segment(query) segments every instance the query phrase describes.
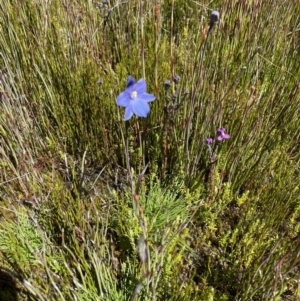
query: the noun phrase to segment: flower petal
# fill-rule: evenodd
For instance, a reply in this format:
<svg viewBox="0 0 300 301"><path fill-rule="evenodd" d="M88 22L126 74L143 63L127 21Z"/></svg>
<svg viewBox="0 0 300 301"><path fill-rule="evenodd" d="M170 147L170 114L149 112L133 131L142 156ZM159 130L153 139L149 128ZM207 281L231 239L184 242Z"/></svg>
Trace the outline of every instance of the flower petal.
<svg viewBox="0 0 300 301"><path fill-rule="evenodd" d="M132 109L133 113L140 117L146 117L150 110L148 103L142 100L137 99L132 102Z"/></svg>
<svg viewBox="0 0 300 301"><path fill-rule="evenodd" d="M124 119L122 120L126 121L130 119L132 117L133 113L132 106L130 105L126 107L125 112Z"/></svg>
<svg viewBox="0 0 300 301"><path fill-rule="evenodd" d="M229 139L230 137L230 135L229 134L225 134L224 132L223 137L225 139Z"/></svg>
<svg viewBox="0 0 300 301"><path fill-rule="evenodd" d="M144 92L146 93L144 93L140 95L138 93L138 99L142 99L143 101L150 102L155 100L155 96L151 94Z"/></svg>
<svg viewBox="0 0 300 301"><path fill-rule="evenodd" d="M146 92L146 83L144 79L140 79L132 88L132 90L136 91L138 95L140 95Z"/></svg>
<svg viewBox="0 0 300 301"><path fill-rule="evenodd" d="M130 103L131 98L130 97L127 92L122 92L122 94L121 92L117 98L117 105L123 107L128 107Z"/></svg>
<svg viewBox="0 0 300 301"><path fill-rule="evenodd" d="M222 141L223 139L223 137L222 136L218 136L217 139L218 141Z"/></svg>
<svg viewBox="0 0 300 301"><path fill-rule="evenodd" d="M129 74L127 82L126 89L135 84L135 79L131 76Z"/></svg>
<svg viewBox="0 0 300 301"><path fill-rule="evenodd" d="M223 128L218 128L217 131L217 133L222 135L223 134L225 133L225 129Z"/></svg>
<svg viewBox="0 0 300 301"><path fill-rule="evenodd" d="M206 140L206 144L209 145L213 143L213 139L211 138L207 138Z"/></svg>

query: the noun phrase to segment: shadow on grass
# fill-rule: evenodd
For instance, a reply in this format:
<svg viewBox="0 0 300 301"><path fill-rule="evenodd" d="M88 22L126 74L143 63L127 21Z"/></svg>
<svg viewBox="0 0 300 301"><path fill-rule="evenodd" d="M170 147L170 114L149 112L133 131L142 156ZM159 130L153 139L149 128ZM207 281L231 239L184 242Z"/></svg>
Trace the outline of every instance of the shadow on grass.
<svg viewBox="0 0 300 301"><path fill-rule="evenodd" d="M18 291L16 279L15 279L10 271L2 267L0 267L0 300L5 301L17 301L19 300L18 295Z"/></svg>

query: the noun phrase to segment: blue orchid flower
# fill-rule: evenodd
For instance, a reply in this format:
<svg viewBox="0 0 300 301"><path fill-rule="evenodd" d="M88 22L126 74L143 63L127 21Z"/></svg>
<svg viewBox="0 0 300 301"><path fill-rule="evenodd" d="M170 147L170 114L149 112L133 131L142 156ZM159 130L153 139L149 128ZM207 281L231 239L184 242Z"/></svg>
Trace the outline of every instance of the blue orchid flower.
<svg viewBox="0 0 300 301"><path fill-rule="evenodd" d="M128 79L125 91L124 91L118 95L116 104L121 107L125 107L125 111L124 120L125 121L129 120L134 114L139 117L146 117L150 111L150 108L148 103L155 100L155 96L146 92L146 83L144 79L140 79L137 83L132 76L129 76Z"/></svg>

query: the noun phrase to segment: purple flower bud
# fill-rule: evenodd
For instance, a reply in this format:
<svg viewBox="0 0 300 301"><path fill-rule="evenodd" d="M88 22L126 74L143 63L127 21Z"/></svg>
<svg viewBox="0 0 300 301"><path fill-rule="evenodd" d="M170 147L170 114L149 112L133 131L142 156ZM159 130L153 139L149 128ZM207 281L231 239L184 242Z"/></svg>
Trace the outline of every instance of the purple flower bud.
<svg viewBox="0 0 300 301"><path fill-rule="evenodd" d="M207 138L206 140L206 144L209 145L211 145L213 143L213 139L211 138Z"/></svg>
<svg viewBox="0 0 300 301"><path fill-rule="evenodd" d="M176 75L174 75L173 78L174 83L177 84L180 80L181 79L180 76Z"/></svg>
<svg viewBox="0 0 300 301"><path fill-rule="evenodd" d="M164 83L164 87L167 89L171 87L171 83L170 80L165 80Z"/></svg>
<svg viewBox="0 0 300 301"><path fill-rule="evenodd" d="M218 11L212 11L210 15L210 23L215 23L219 21L220 17L220 15Z"/></svg>
<svg viewBox="0 0 300 301"><path fill-rule="evenodd" d="M218 11L212 11L210 15L209 31L211 31L215 24L215 23L219 21L220 17L220 15Z"/></svg>

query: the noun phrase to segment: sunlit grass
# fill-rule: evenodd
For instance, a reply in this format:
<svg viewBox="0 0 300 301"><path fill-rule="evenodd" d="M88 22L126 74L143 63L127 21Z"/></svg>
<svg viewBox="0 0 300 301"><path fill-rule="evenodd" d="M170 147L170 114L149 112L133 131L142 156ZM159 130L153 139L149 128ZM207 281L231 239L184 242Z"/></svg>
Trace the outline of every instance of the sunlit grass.
<svg viewBox="0 0 300 301"><path fill-rule="evenodd" d="M202 2L177 0L155 1L24 1L1 1L0 8L0 247L0 299L7 300L224 300L297 300L299 296L299 228L300 208L299 187L300 137L299 124L300 78L299 49L300 1L230 1ZM116 106L116 98L125 88L128 75L146 80L148 92L156 96L147 118L131 118L127 123L123 121L124 109ZM212 145L211 154L205 140L210 137L216 139L217 129L223 127L231 135L230 139ZM210 13L213 9L220 11L221 19L208 34Z"/></svg>

